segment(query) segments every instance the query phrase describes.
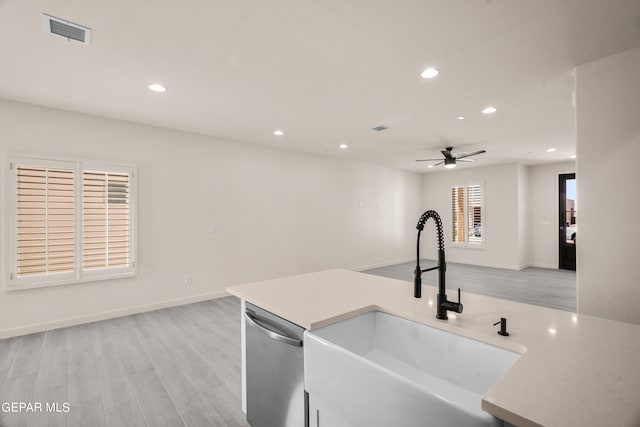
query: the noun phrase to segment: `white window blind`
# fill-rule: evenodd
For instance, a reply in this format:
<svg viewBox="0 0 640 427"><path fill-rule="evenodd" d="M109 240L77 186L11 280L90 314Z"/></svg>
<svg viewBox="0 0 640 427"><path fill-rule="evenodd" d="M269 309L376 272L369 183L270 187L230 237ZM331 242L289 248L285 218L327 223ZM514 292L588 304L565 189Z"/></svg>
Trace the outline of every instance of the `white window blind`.
<svg viewBox="0 0 640 427"><path fill-rule="evenodd" d="M483 240L484 198L482 185L470 185L466 186L456 186L451 188L451 207L452 229L452 242L458 244L467 244L473 246L482 246L484 242Z"/></svg>
<svg viewBox="0 0 640 427"><path fill-rule="evenodd" d="M451 201L452 223L452 242L465 243L465 232L464 234L465 226L465 215L464 213L465 187L453 187L451 190Z"/></svg>
<svg viewBox="0 0 640 427"><path fill-rule="evenodd" d="M478 185L467 186L467 210L468 228L467 233L469 244L482 244L482 187Z"/></svg>
<svg viewBox="0 0 640 427"><path fill-rule="evenodd" d="M89 171L83 171L83 232L82 236L83 248L83 268L88 270L118 266L130 266L130 251L131 239L129 180L129 174Z"/></svg>
<svg viewBox="0 0 640 427"><path fill-rule="evenodd" d="M10 190L8 196L10 233L8 256L10 271L6 277L5 288L10 290L130 276L135 274L135 194L134 167L117 165L86 164L79 162L20 157L10 157L9 166Z"/></svg>
<svg viewBox="0 0 640 427"><path fill-rule="evenodd" d="M17 201L16 212L17 260L16 273L17 277L62 272L72 272L75 266L74 170L31 167L17 167L16 197Z"/></svg>

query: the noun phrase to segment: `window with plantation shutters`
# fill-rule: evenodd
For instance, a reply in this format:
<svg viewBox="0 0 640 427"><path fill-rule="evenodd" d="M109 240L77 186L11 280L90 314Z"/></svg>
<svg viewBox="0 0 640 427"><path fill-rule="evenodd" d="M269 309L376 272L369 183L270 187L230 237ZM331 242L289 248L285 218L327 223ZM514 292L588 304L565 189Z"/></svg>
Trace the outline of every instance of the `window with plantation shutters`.
<svg viewBox="0 0 640 427"><path fill-rule="evenodd" d="M4 287L9 290L71 283L135 275L135 244L134 221L135 193L134 168L129 166L91 164L79 162L20 157L11 157L9 163L8 200L10 225L9 274Z"/></svg>
<svg viewBox="0 0 640 427"><path fill-rule="evenodd" d="M484 243L483 232L484 206L483 185L469 185L467 186L456 186L451 188L451 208L452 230L452 242L456 244L462 244L471 246L482 247Z"/></svg>
<svg viewBox="0 0 640 427"><path fill-rule="evenodd" d="M482 210L483 212L482 187L479 185L467 186L467 230L468 242L471 244L482 244Z"/></svg>
<svg viewBox="0 0 640 427"><path fill-rule="evenodd" d="M83 266L85 270L106 268L118 266L128 266L130 262L130 234L129 174L88 171L83 171L83 195L82 199L83 207L83 231L82 235L83 253Z"/></svg>
<svg viewBox="0 0 640 427"><path fill-rule="evenodd" d="M16 273L18 277L69 272L73 272L75 268L75 244L74 171L69 169L21 166L16 168L17 228L17 257Z"/></svg>
<svg viewBox="0 0 640 427"><path fill-rule="evenodd" d="M464 233L465 215L464 211L465 189L464 187L453 187L451 190L451 201L452 223L452 242L465 243L465 238Z"/></svg>

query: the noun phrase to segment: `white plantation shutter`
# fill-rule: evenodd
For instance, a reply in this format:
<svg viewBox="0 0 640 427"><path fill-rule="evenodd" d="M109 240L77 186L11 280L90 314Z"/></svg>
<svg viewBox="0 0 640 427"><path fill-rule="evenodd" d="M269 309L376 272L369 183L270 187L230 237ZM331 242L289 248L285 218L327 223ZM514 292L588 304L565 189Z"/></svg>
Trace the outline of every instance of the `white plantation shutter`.
<svg viewBox="0 0 640 427"><path fill-rule="evenodd" d="M452 223L452 242L465 243L465 237L464 233L465 227L464 203L465 195L465 191L464 187L453 187L451 190L451 201Z"/></svg>
<svg viewBox="0 0 640 427"><path fill-rule="evenodd" d="M478 185L467 186L467 212L468 234L468 242L472 244L482 244L482 187Z"/></svg>
<svg viewBox="0 0 640 427"><path fill-rule="evenodd" d="M16 273L17 277L32 275L66 272L72 272L75 267L75 225L74 192L74 170L39 167L17 167L16 172Z"/></svg>
<svg viewBox="0 0 640 427"><path fill-rule="evenodd" d="M129 181L129 175L125 173L115 173L91 171L83 171L83 231L82 235L83 249L83 270L129 266L131 262L131 227Z"/></svg>
<svg viewBox="0 0 640 427"><path fill-rule="evenodd" d="M482 246L484 242L483 225L484 212L483 185L469 185L467 186L456 186L451 188L451 200L452 242L458 244L466 244L478 246Z"/></svg>
<svg viewBox="0 0 640 427"><path fill-rule="evenodd" d="M10 156L8 174L12 189L8 195L11 249L7 254L10 270L4 287L8 290L73 283L135 275L135 193L134 168L129 166L92 164L87 166L81 162L63 161Z"/></svg>

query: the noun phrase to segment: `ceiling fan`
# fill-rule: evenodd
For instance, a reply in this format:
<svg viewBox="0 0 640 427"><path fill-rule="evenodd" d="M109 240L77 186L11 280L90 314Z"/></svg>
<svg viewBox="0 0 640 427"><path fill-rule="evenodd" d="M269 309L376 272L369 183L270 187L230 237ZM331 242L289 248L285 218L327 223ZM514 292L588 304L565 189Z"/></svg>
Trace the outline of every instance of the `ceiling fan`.
<svg viewBox="0 0 640 427"><path fill-rule="evenodd" d="M443 159L422 159L416 160L417 162L430 161L434 161L439 162L428 167L432 167L437 166L444 163L445 168L456 168L456 161L465 162L472 162L476 160L467 158L473 156L487 152L485 150L481 150L470 153L464 153L454 154L452 153L453 147L446 147L446 150L441 151L444 157Z"/></svg>

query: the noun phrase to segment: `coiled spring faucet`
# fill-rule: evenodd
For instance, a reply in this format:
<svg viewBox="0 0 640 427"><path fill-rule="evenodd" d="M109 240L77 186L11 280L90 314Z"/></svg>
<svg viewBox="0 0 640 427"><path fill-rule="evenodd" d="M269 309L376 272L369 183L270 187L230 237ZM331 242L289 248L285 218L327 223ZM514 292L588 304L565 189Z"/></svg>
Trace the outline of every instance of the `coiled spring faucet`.
<svg viewBox="0 0 640 427"><path fill-rule="evenodd" d="M417 242L417 261L414 273L414 298L421 298L422 285L421 280L421 273L437 269L439 273L438 280L437 309L436 318L445 320L448 319L447 311L453 311L457 313L462 313L463 307L460 297L460 288L458 288L458 302L447 301L445 281L446 266L444 246L444 240L442 224L439 214L435 211L429 210L422 214L418 222L416 227L418 231ZM420 264L420 237L425 224L429 218L433 219L436 225L438 244L438 266L425 269L421 269Z"/></svg>

